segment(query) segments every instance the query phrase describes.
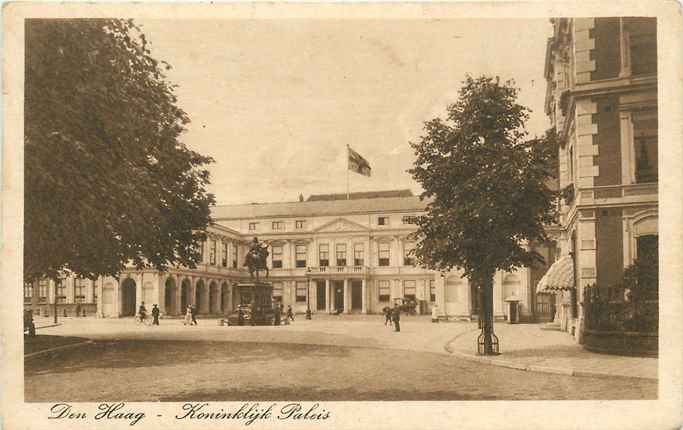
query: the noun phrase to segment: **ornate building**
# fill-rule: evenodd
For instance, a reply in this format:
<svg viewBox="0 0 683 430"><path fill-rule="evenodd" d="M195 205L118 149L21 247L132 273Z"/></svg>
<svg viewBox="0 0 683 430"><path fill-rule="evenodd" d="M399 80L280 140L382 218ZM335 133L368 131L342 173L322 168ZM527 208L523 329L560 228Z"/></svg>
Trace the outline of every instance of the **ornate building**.
<svg viewBox="0 0 683 430"><path fill-rule="evenodd" d="M306 201L219 206L213 208L213 224L208 230L208 239L203 246L203 262L195 269L177 268L164 273L153 271L126 271L119 279L103 278L94 282L67 279L58 293L59 306L72 315L80 285L84 284L82 308L101 317L133 316L142 300L149 307L156 302L165 315L178 315L189 304L197 304L200 314L226 314L237 305L233 292L233 283L250 278L243 266L244 255L253 236L269 245L268 266L275 299L301 313L310 308L313 313L381 313L384 306L391 306L399 299L414 299L418 304L418 312L427 313L436 305L439 316L444 319L474 319L478 313L477 293L467 281L455 272L439 273L417 267L410 251L415 245L408 236L416 229L414 221L424 210L424 204L408 190L371 193L351 193L347 201L346 195L312 195ZM508 313L507 300L519 300L521 320L535 319L533 307L535 293L531 287L531 271L524 269L513 273L496 273L494 288L494 313L497 320L505 319ZM46 285L43 308L51 313L52 285Z"/></svg>
<svg viewBox="0 0 683 430"><path fill-rule="evenodd" d="M584 318L582 303L584 289L594 284L605 291L619 283L624 270L642 252L657 252L658 218L657 69L656 18L609 18L551 19L554 33L547 44L545 77L547 81L546 112L562 138L559 154L560 184L564 197L561 209L560 228L557 235L559 249L557 265L569 266L571 277L558 275L541 286L564 288L560 283L572 282L570 288L558 294L558 317L563 327L582 342ZM556 267L554 273L567 272L562 267Z"/></svg>

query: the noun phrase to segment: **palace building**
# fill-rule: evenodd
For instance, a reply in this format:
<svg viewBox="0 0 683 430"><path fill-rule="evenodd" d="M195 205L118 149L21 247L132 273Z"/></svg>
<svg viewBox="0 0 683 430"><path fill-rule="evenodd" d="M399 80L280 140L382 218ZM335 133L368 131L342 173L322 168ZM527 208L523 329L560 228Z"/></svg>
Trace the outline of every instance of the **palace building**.
<svg viewBox="0 0 683 430"><path fill-rule="evenodd" d="M188 304L196 304L201 315L223 315L233 310L238 303L233 293L233 284L250 279L243 265L244 256L254 236L269 245L268 267L275 300L301 313L310 308L313 313L381 313L383 308L403 299L416 300L418 313L429 313L435 305L440 319L476 319L479 307L477 291L457 272L440 273L418 267L410 253L415 245L409 235L416 230L415 219L424 212L425 204L407 189L369 193L333 194L311 196L305 201L217 206L212 209L213 224L209 227L201 263L194 269L180 268L161 273L152 270L124 272L118 280L108 277L95 281L66 279L57 293L60 308L72 315L76 305L100 317L133 316L142 300L149 309L156 302L164 315L180 315ZM511 273L496 273L494 285L494 315L499 321L507 318L509 301L518 301L521 320L536 320L536 294L532 282L532 270L522 269ZM51 312L52 285L46 282L37 301L47 312ZM26 303L33 302L27 295Z"/></svg>
<svg viewBox="0 0 683 430"><path fill-rule="evenodd" d="M584 331L584 289L595 284L606 298L610 289L618 285L624 271L641 253L658 251L658 125L657 102L657 35L655 18L614 17L610 18L560 18L551 20L554 33L547 43L545 76L547 81L546 112L562 139L559 151L560 186L564 197L556 237L558 246L557 261L539 287L557 295L558 321L581 342Z"/></svg>

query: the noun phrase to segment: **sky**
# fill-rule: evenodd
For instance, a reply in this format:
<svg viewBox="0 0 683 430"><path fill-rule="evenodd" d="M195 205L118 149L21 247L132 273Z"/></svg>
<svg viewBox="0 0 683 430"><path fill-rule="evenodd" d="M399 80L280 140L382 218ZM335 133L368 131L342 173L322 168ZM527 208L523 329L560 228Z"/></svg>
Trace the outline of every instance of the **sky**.
<svg viewBox="0 0 683 430"><path fill-rule="evenodd" d="M177 86L178 104L192 119L182 139L191 149L212 157L210 191L216 195L217 204L294 201L301 195L347 192L347 144L369 161L373 171L370 178L349 172L348 176L350 192L407 188L419 194L420 188L407 172L415 158L409 142L419 141L425 121L444 114L447 106L456 101L459 88L468 73L474 77L486 74L514 80L521 90L519 102L533 110L526 129L532 134L543 134L549 123L543 111L545 84L543 74L545 46L552 29L548 19L351 20L307 19L248 20L150 20L138 21L151 44L152 56L172 64L167 79Z"/></svg>

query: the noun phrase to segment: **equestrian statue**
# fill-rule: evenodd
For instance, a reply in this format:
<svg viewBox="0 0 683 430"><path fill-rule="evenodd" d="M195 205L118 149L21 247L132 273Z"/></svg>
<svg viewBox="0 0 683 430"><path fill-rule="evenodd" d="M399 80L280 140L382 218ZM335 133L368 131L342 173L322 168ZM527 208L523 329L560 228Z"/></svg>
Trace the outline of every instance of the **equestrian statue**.
<svg viewBox="0 0 683 430"><path fill-rule="evenodd" d="M263 270L266 272L266 277L269 277L269 270L267 266L267 258L269 254L268 249L268 245L260 243L255 236L245 257L244 266L248 267L249 272L252 280L255 276L257 283L259 279L259 272Z"/></svg>

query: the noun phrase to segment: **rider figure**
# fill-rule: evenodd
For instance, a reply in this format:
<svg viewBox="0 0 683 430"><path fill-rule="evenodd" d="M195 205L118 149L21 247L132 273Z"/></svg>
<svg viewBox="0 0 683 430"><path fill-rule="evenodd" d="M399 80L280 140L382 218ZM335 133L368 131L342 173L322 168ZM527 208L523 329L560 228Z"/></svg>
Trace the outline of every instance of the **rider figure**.
<svg viewBox="0 0 683 430"><path fill-rule="evenodd" d="M265 270L268 275L268 271L266 263L268 255L268 245L259 243L258 238L254 237L250 246L250 248L245 259L245 263L244 265L249 267L249 271L252 276L255 271L258 280L258 270Z"/></svg>

